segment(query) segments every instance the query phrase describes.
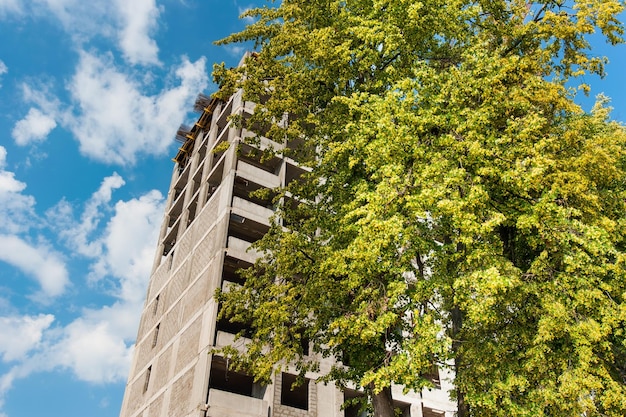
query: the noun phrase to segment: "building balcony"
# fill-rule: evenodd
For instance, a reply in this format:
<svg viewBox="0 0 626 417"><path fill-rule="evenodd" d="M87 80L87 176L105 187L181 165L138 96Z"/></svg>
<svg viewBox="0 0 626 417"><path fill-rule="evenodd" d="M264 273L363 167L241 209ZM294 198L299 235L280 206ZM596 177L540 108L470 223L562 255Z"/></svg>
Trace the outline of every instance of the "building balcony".
<svg viewBox="0 0 626 417"><path fill-rule="evenodd" d="M272 189L280 186L280 180L278 176L268 170L270 166L261 165L257 166L253 165L254 160L248 159L244 161L241 157L237 164L237 174L238 176L254 182L264 187Z"/></svg>
<svg viewBox="0 0 626 417"><path fill-rule="evenodd" d="M229 236L228 239L227 256L239 259L252 264L260 257L260 253L254 250L249 250L251 243L242 239L233 236Z"/></svg>
<svg viewBox="0 0 626 417"><path fill-rule="evenodd" d="M243 217L268 226L270 225L269 218L274 215L274 210L270 208L264 207L256 203L234 195L232 206L233 212Z"/></svg>
<svg viewBox="0 0 626 417"><path fill-rule="evenodd" d="M212 388L209 391L207 416L212 417L268 417L269 402L260 399Z"/></svg>

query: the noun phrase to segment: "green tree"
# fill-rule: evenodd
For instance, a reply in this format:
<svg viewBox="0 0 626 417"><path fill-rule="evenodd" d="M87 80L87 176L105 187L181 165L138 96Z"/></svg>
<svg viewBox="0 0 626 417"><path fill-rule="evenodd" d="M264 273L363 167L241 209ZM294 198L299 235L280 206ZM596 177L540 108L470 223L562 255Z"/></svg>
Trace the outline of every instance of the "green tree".
<svg viewBox="0 0 626 417"><path fill-rule="evenodd" d="M430 385L423 376L434 362L454 369L458 416L626 416L626 133L623 126L610 120L606 99L601 98L591 113L583 112L574 102L576 78L589 73L603 74L605 59L590 52L587 37L599 31L611 43L621 42L622 27L617 18L623 3L611 0L529 3L520 1L284 0L278 5L248 11L257 21L222 42L254 41L258 52L239 69L214 68L224 97L243 87L247 99L260 103L251 121L275 141L304 142L291 155L313 170L277 193L282 205L273 228L257 245L266 255L246 274L245 285L218 295L224 317L251 324L254 331L246 354L226 349L236 364L266 381L277 366L290 361L303 373L318 367L314 356L304 356L302 339L308 339L317 355L341 357L350 367L336 366L324 379L338 384L357 383L370 397L376 417L393 417L390 386L394 382L415 390ZM275 124L288 113L288 123Z"/></svg>

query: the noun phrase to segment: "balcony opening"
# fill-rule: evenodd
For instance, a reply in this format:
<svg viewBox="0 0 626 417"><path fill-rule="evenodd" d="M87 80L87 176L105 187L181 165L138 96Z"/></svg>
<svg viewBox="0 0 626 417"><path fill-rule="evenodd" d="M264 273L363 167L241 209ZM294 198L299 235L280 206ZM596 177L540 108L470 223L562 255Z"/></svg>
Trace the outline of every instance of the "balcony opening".
<svg viewBox="0 0 626 417"><path fill-rule="evenodd" d="M250 397L262 399L265 393L265 386L255 382L253 377L244 373L234 371L229 369L229 361L223 357L213 356L211 363L211 367L209 381L209 389L216 389Z"/></svg>
<svg viewBox="0 0 626 417"><path fill-rule="evenodd" d="M201 144L198 149L199 161L203 161L205 159L207 150L207 141L204 139L209 135L205 135L203 136Z"/></svg>
<svg viewBox="0 0 626 417"><path fill-rule="evenodd" d="M221 130L225 128L228 122L228 118L231 114L233 105L233 102L232 97L220 113L218 118L216 122L216 127Z"/></svg>
<svg viewBox="0 0 626 417"><path fill-rule="evenodd" d="M266 208L274 210L274 205L273 200L276 195L268 189L260 185L239 176L238 175L235 179L233 191L233 195L240 198Z"/></svg>
<svg viewBox="0 0 626 417"><path fill-rule="evenodd" d="M356 390L344 389L344 417L369 417L370 413L368 408L368 404L366 396L362 392L354 391Z"/></svg>
<svg viewBox="0 0 626 417"><path fill-rule="evenodd" d="M262 238L269 230L269 225L262 224L239 215L235 213L231 213L229 224L228 235L248 242L253 243Z"/></svg>
<svg viewBox="0 0 626 417"><path fill-rule="evenodd" d="M401 417L411 417L410 406L410 404L399 401L394 400L393 403L396 414L396 416Z"/></svg>
<svg viewBox="0 0 626 417"><path fill-rule="evenodd" d="M177 222L174 227L171 228L167 233L163 241L164 250L163 251L163 256L167 256L171 252L174 247L176 243L176 239L178 230L178 226L179 222Z"/></svg>
<svg viewBox="0 0 626 417"><path fill-rule="evenodd" d="M223 178L224 158L221 158L213 168L210 173L207 181L208 185L207 196L207 202L221 184Z"/></svg>
<svg viewBox="0 0 626 417"><path fill-rule="evenodd" d="M300 385L295 385L298 376L286 373L282 373L281 398L281 404L292 407L304 410L308 410L309 406L309 384L310 380L306 378L302 381Z"/></svg>
<svg viewBox="0 0 626 417"><path fill-rule="evenodd" d="M245 323L234 321L227 317L223 317L217 320L216 326L216 330L232 334L240 334L246 338L251 338L252 332L252 322ZM221 310L221 304L218 309Z"/></svg>
<svg viewBox="0 0 626 417"><path fill-rule="evenodd" d="M430 369L422 376L426 379L432 383L436 389L441 389L441 383L438 366L437 365L433 363Z"/></svg>
<svg viewBox="0 0 626 417"><path fill-rule="evenodd" d="M180 189L184 188L187 182L189 177L189 173L190 169L189 168L190 164L186 163L189 161L189 157L185 155L184 164L179 162L178 167L178 172L179 176L174 187Z"/></svg>
<svg viewBox="0 0 626 417"><path fill-rule="evenodd" d="M172 201L174 202L180 197L184 190L184 187L178 187L180 188L175 188L173 189L174 193L173 199Z"/></svg>
<svg viewBox="0 0 626 417"><path fill-rule="evenodd" d="M222 277L223 281L226 281L242 285L244 284L245 280L238 271L249 268L252 265L244 261L228 256L226 256L224 260L223 272Z"/></svg>
<svg viewBox="0 0 626 417"><path fill-rule="evenodd" d="M303 168L296 165L290 164L292 163L287 163L286 166L286 171L285 184L287 185L291 183L292 181L296 181L300 179L301 176L305 174L307 170Z"/></svg>
<svg viewBox="0 0 626 417"><path fill-rule="evenodd" d="M282 160L278 157L270 150L261 150L247 144L239 144L238 151L239 159L249 164L275 175L281 166Z"/></svg>

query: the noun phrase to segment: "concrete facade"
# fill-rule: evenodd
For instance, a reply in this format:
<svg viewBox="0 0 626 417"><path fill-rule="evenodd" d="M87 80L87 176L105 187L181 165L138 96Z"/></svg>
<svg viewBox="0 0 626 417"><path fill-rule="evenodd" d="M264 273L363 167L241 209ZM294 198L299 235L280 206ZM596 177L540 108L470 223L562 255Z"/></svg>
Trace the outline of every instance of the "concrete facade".
<svg viewBox="0 0 626 417"><path fill-rule="evenodd" d="M332 385L314 384L315 374L307 375L310 379L306 385L293 392L288 389L293 376L284 372L274 376L274 383L265 387L255 384L249 376L230 371L226 360L209 354L211 348L229 345L238 329L217 320L218 306L213 297L216 288L237 280L235 270L253 264L257 254L247 248L268 230L273 209L270 203L250 196L250 192L262 187L276 187L286 183L304 170L286 157L261 161L248 151L254 150L243 141L252 133L232 126L227 117L233 114L248 115L254 111L254 103L244 102L239 92L225 102L207 102L199 121L186 136L183 146L177 155L158 246L120 416L131 417L359 417L357 410L341 410L344 398L354 396L359 392L343 393ZM449 382L443 374L440 388L404 394L399 387L393 387L394 398L406 417L453 416L454 406L448 399ZM263 138L260 145L279 149L283 146ZM328 359L321 367L321 372L333 365Z"/></svg>

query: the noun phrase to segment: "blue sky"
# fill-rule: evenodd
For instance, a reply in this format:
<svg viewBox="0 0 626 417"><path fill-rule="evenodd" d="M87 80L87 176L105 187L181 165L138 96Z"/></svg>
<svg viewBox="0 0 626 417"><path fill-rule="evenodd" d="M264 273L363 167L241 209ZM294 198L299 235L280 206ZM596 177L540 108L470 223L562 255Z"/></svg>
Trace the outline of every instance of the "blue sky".
<svg viewBox="0 0 626 417"><path fill-rule="evenodd" d="M98 0L0 0L0 417L28 417L44 414L49 417L112 417L118 415L161 218L176 149L173 137L179 124L193 122L192 105L198 92L213 93L210 71L216 61L235 66L244 50L241 46L216 47L213 42L245 26L238 14L262 0ZM609 49L598 43L598 51L611 57L606 79L588 78L593 95L603 92L613 98L614 118L626 122L626 46ZM593 98L578 99L588 110Z"/></svg>

